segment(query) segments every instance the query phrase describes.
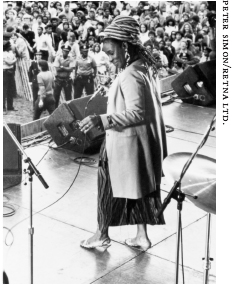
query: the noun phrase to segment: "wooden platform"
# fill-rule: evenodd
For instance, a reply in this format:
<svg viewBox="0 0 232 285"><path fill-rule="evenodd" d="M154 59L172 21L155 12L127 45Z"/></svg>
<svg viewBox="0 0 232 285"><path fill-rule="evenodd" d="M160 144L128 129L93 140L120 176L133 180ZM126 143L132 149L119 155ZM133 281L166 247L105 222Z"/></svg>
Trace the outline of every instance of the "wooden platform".
<svg viewBox="0 0 232 285"><path fill-rule="evenodd" d="M38 214L34 216L35 233L34 238L34 284L86 284L90 283L107 284L175 284L176 208L176 202L172 201L165 211L166 226L148 226L148 233L152 243L152 248L145 253L128 247L124 244L124 240L135 235L137 226L110 227L110 235L113 241L112 246L105 251L101 250L86 250L79 246L80 241L91 236L97 228L97 168L98 154L91 155L97 162L90 167L82 165L74 184L68 193L57 203ZM49 189L44 189L36 177L34 180L33 197L34 212L39 211L51 204L62 196L68 189L78 171L78 165L72 160L80 154L63 149L57 150L49 149L45 144L36 147L28 148L26 151L36 165L46 153L44 159L39 163L38 168L49 185ZM214 115L215 109L199 107L185 104L174 103L163 108L165 123L174 127L174 132L167 134L169 154L176 152L194 151L201 140L202 136ZM184 246L184 258L185 284L203 284L203 277L202 258L204 254L206 227L206 213L186 200L183 207L182 217ZM29 250L28 225L30 221L26 220L13 229L14 242L11 247L4 246L4 267L12 284L24 284L29 283ZM15 215L4 219L4 226L9 228L29 215L29 186L23 183L4 192L17 209ZM216 228L214 215L212 219L211 255L214 259L210 273L210 284L216 283L215 234ZM201 151L202 154L215 158L215 138L216 134L212 132L208 141ZM162 199L165 198L171 186L163 178L162 187ZM11 242L11 235L8 235L7 243ZM180 271L180 284L182 279Z"/></svg>

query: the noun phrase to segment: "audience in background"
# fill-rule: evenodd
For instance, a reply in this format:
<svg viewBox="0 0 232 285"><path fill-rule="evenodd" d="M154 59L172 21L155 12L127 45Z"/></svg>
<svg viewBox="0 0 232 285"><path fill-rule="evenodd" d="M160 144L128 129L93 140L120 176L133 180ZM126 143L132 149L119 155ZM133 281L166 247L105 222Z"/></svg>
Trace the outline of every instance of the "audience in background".
<svg viewBox="0 0 232 285"><path fill-rule="evenodd" d="M112 21L118 15L132 16L140 23L140 42L155 55L160 57L159 68L162 77L168 76L174 72L179 73L189 66L215 58L215 27L216 11L211 10L217 6L210 3L215 1L159 1L153 2L145 1L135 2L113 1L53 1L36 1L24 2L18 1L10 3L4 2L4 9L3 30L6 34L11 44L11 53L17 58L21 58L28 62L28 66L33 93L33 101L36 111L34 118L40 117L40 106L47 107L50 113L53 109L53 98L57 107L60 101L61 90L63 89L66 100L92 94L98 83L102 82L102 78L110 76L114 77L116 70L108 57L102 50L102 43L104 36L104 30ZM48 66L55 78L54 89L49 87L54 96L50 101L45 96L43 102L38 102L38 83L36 78L41 69L45 77L46 64L43 63L41 68L38 67L41 59L48 62ZM8 70L4 78L13 77ZM7 67L6 60L3 66ZM9 56L6 51L6 59ZM10 97L7 92L6 98Z"/></svg>

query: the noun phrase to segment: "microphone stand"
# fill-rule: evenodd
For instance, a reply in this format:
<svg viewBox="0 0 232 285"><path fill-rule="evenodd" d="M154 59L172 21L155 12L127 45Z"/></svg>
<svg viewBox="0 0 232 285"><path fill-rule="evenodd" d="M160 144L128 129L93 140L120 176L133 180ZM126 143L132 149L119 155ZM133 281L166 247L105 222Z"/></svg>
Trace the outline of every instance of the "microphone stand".
<svg viewBox="0 0 232 285"><path fill-rule="evenodd" d="M180 242L182 226L181 213L183 205L183 201L184 201L186 196L189 196L195 199L199 198L198 197L194 195L186 194L181 191L181 182L184 177L184 176L191 164L193 160L196 156L198 152L203 146L206 142L208 138L211 131L212 130L214 130L214 125L216 121L216 114L215 114L202 140L198 146L196 150L191 156L185 164L182 170L179 180L175 181L173 186L167 197L165 198L161 208L160 209L156 215L156 218L159 218L160 216L164 211L170 202L172 198L176 200L177 200L178 204L177 205L177 238L176 259L176 283L174 284L178 284L179 270L179 254Z"/></svg>
<svg viewBox="0 0 232 285"><path fill-rule="evenodd" d="M27 171L24 173L28 173L30 185L30 206L29 204L30 219L28 233L29 231L29 238L30 262L30 284L33 284L33 237L34 233L33 222L33 190L33 175L35 174L46 189L50 186L46 183L43 177L38 170L31 160L27 155L22 146L12 132L6 123L4 121L4 125L7 131L21 152L21 154L25 156L24 162L29 164L28 165Z"/></svg>

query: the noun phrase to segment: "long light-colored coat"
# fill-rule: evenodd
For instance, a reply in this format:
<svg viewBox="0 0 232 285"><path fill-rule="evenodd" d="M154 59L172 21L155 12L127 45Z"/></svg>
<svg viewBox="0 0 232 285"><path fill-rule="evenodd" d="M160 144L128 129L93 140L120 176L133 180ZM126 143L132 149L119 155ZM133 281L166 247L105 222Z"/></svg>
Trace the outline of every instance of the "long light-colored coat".
<svg viewBox="0 0 232 285"><path fill-rule="evenodd" d="M167 154L165 127L163 121L160 98L153 83L149 79L147 72L142 60L137 60L128 67L116 78L111 87L108 94L108 101L107 114L101 116L102 121L106 132L106 147L112 188L114 197L137 199L142 197L156 190L156 185L161 184L162 168L162 163L163 159Z"/></svg>

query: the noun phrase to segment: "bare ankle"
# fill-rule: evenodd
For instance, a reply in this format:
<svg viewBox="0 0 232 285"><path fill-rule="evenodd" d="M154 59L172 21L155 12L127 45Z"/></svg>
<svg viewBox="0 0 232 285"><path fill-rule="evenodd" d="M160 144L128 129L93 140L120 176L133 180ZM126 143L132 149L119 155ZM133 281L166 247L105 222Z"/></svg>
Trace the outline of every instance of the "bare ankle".
<svg viewBox="0 0 232 285"><path fill-rule="evenodd" d="M108 238L109 238L108 231L108 230L103 232L98 229L96 233L96 234L100 240L102 240Z"/></svg>

